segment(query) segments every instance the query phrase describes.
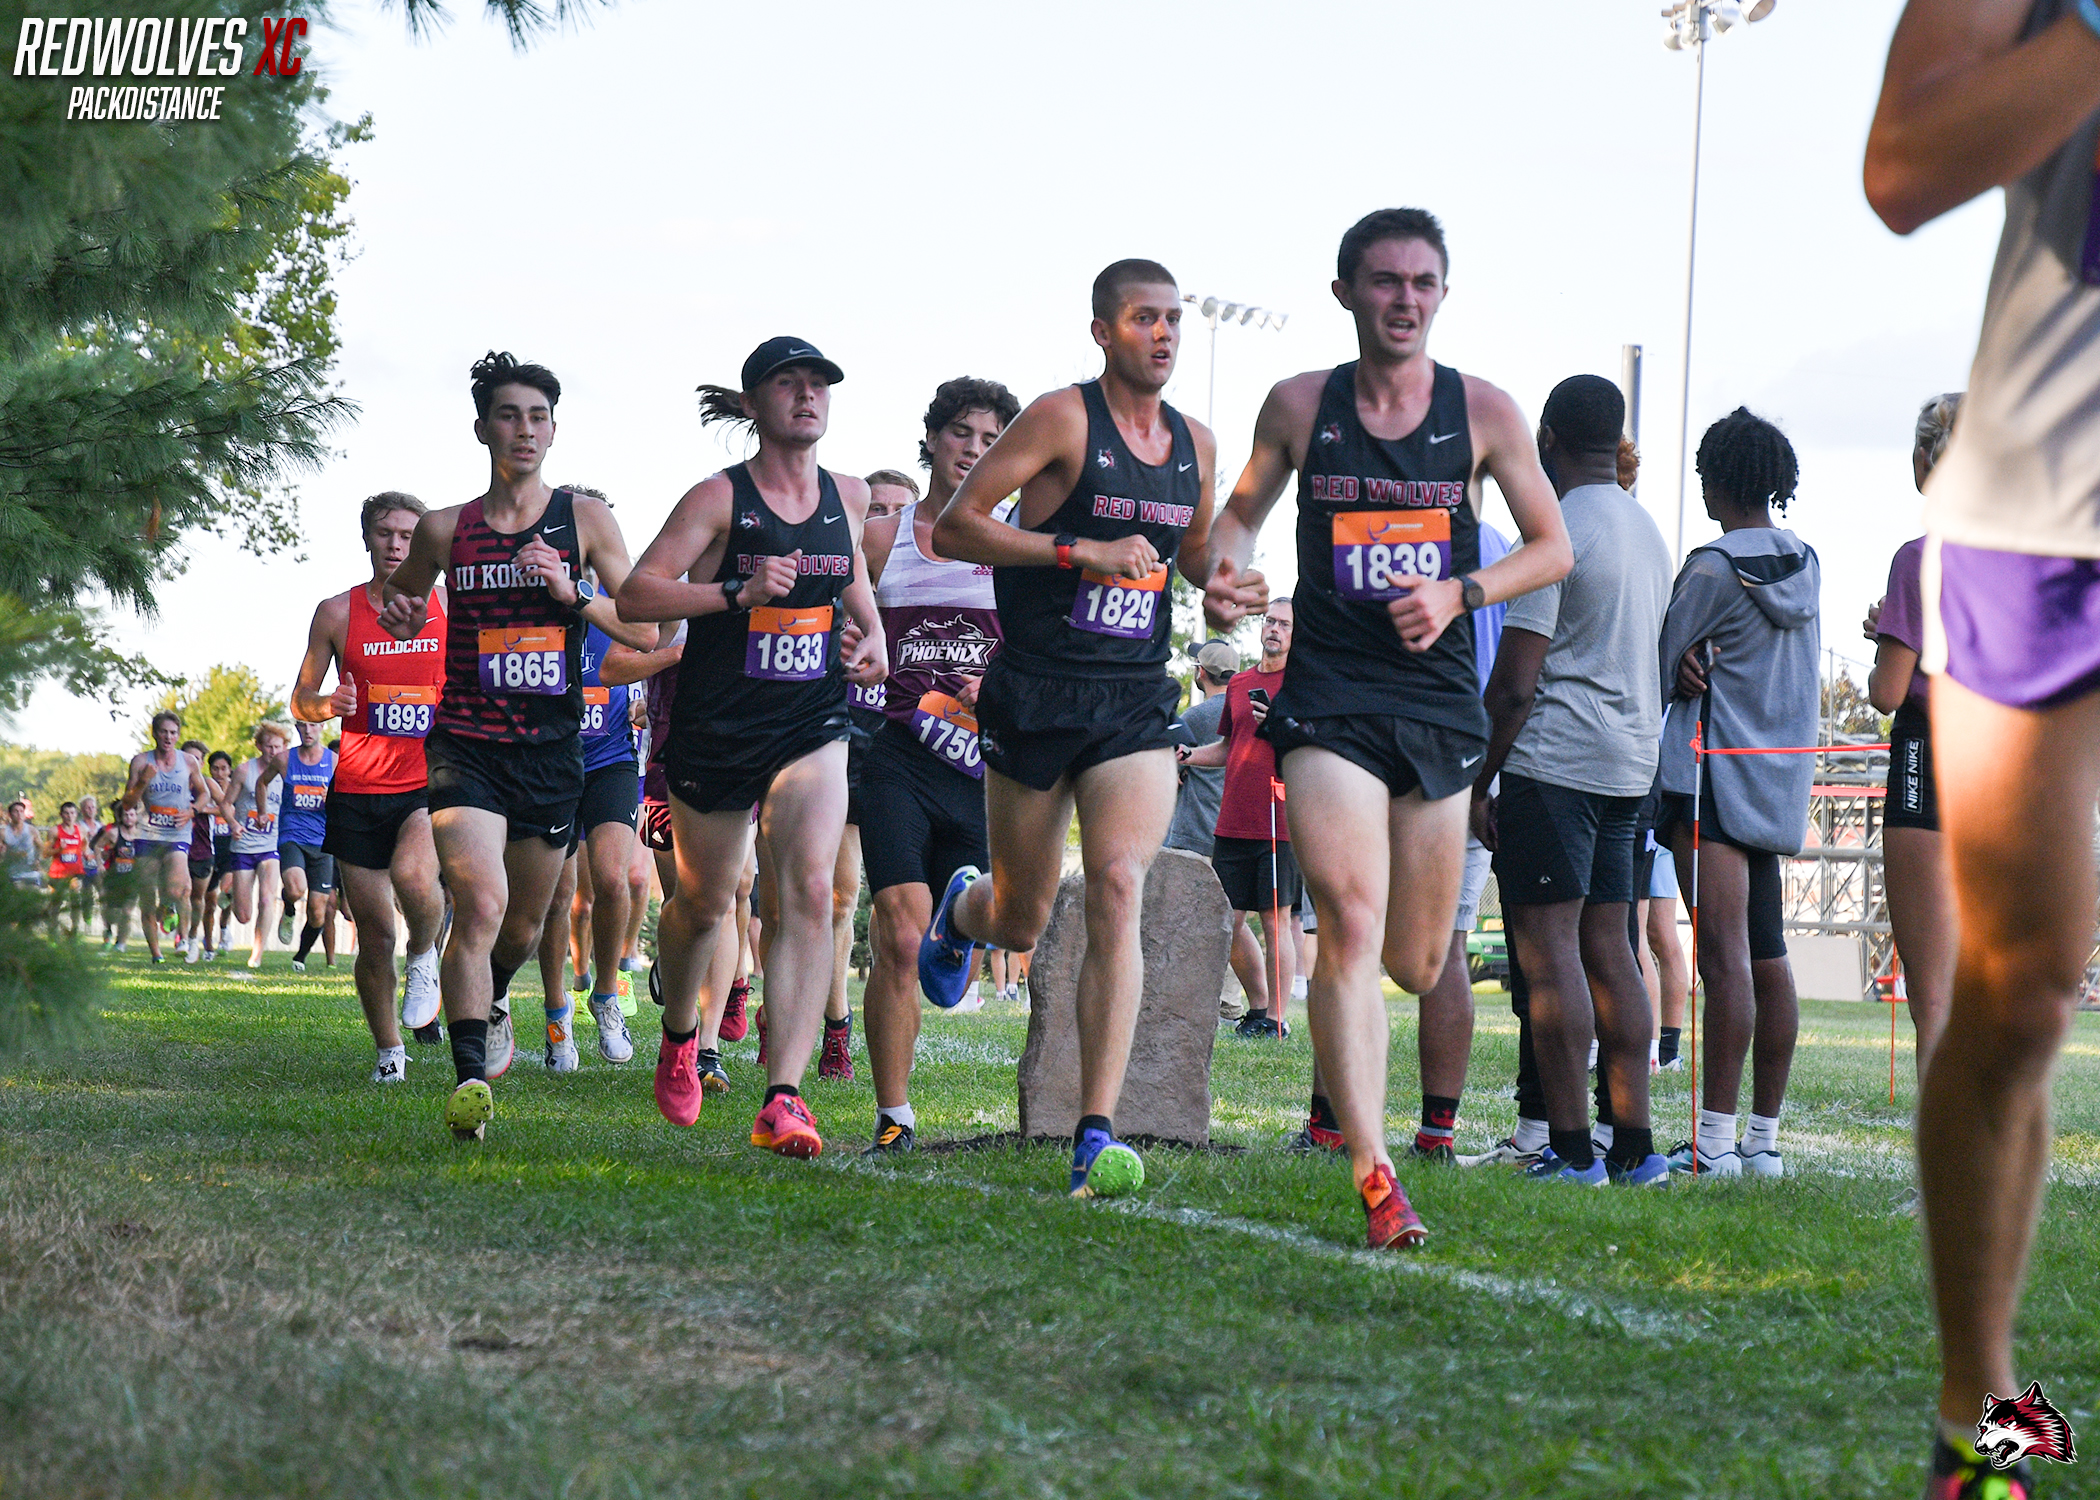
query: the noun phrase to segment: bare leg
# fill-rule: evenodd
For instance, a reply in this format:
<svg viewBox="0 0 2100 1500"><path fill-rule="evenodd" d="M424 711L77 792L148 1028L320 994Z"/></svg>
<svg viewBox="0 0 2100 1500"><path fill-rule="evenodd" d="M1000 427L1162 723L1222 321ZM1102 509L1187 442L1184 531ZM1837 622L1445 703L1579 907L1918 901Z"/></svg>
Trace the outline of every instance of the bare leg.
<svg viewBox="0 0 2100 1500"><path fill-rule="evenodd" d="M1917 1069L1921 1079L1927 1070L1933 1048L1945 1026L1958 946L1958 930L1954 894L1940 832L1903 826L1884 829L1885 878L1889 913L1896 949L1902 961L1910 1014L1915 1028Z"/></svg>
<svg viewBox="0 0 2100 1500"><path fill-rule="evenodd" d="M1249 925L1246 912L1235 912L1229 957L1230 966L1240 983L1250 1010L1266 1010L1270 1004L1267 965L1259 943Z"/></svg>
<svg viewBox="0 0 2100 1500"><path fill-rule="evenodd" d="M359 927L359 946L352 974L363 1014L376 1046L382 1051L402 1046L396 1004L397 981L394 965L397 934L392 884L387 871L361 868L338 861L338 876L346 902Z"/></svg>
<svg viewBox="0 0 2100 1500"><path fill-rule="evenodd" d="M1752 1058L1752 1112L1775 1119L1782 1109L1799 1028L1799 1012L1790 960L1782 957L1752 962L1754 1005L1755 1009Z"/></svg>
<svg viewBox="0 0 2100 1500"><path fill-rule="evenodd" d="M1756 1007L1747 931L1748 865L1742 850L1705 840L1700 846L1697 920L1699 972L1705 987L1702 1107L1723 1114L1737 1114L1743 1065L1750 1050L1755 1023ZM1681 886L1688 894L1692 889L1692 832L1681 825L1673 835Z"/></svg>
<svg viewBox="0 0 2100 1500"><path fill-rule="evenodd" d="M863 1027L879 1105L893 1107L908 1103L908 1085L922 1016L916 968L919 945L932 918L933 900L929 886L915 882L886 887L875 893L871 931L873 963L863 999Z"/></svg>
<svg viewBox="0 0 2100 1500"><path fill-rule="evenodd" d="M653 864L651 852L637 835L633 840L633 850L627 874L629 907L627 927L621 954L623 962L638 962L640 958L640 935L646 920L650 894Z"/></svg>
<svg viewBox="0 0 2100 1500"><path fill-rule="evenodd" d="M1449 956L1435 986L1419 998L1418 1052L1422 1093L1449 1098L1461 1098L1467 1074L1475 1015L1466 951L1467 932L1454 929Z"/></svg>
<svg viewBox="0 0 2100 1500"><path fill-rule="evenodd" d="M1263 976L1270 988L1270 1012L1280 1027L1286 1020L1295 974L1295 934L1282 926L1276 913L1264 911L1258 914L1262 929L1262 947L1266 950L1262 967ZM1295 911L1289 920L1295 923Z"/></svg>
<svg viewBox="0 0 2100 1500"><path fill-rule="evenodd" d="M1509 935L1530 990L1531 1035L1550 1129L1561 1134L1587 1130L1590 1122L1590 1101L1586 1082L1588 1051L1594 1033L1591 991L1582 960L1582 901L1578 899L1543 905L1505 905Z"/></svg>
<svg viewBox="0 0 2100 1500"><path fill-rule="evenodd" d="M577 977L589 975L600 988L606 983L604 976L592 972L594 906L596 887L592 869L585 864L574 873L573 881L574 889L567 904L567 919L563 924L570 966Z"/></svg>
<svg viewBox="0 0 2100 1500"><path fill-rule="evenodd" d="M1140 932L1145 879L1170 824L1176 791L1176 772L1170 752L1145 751L1088 768L1074 782L1086 886L1085 904L1087 949L1080 968L1077 1001L1079 1033L1082 1114L1114 1117L1144 989Z"/></svg>
<svg viewBox="0 0 2100 1500"><path fill-rule="evenodd" d="M1584 907L1581 918L1581 955L1601 1041L1600 1066L1606 1069L1614 1127L1651 1130L1648 1048L1654 1017L1627 936L1629 914L1624 903L1601 903ZM1779 1089L1783 1097L1784 1073L1780 1072ZM1766 1010L1760 1005L1759 1018L1762 1025Z"/></svg>
<svg viewBox="0 0 2100 1500"><path fill-rule="evenodd" d="M589 830L580 864L587 864L587 870L579 871L579 883L588 878L593 892L588 924L591 934L592 992L601 996L616 993L629 923L629 890L628 873L637 839L633 828L621 822L606 822Z"/></svg>
<svg viewBox="0 0 2100 1500"><path fill-rule="evenodd" d="M575 896L578 878L579 854L571 854L565 860L551 896L536 951L543 992L543 1013L558 1017L564 1010L573 1010L564 985L564 961L568 948L569 923L565 920Z"/></svg>
<svg viewBox="0 0 2100 1500"><path fill-rule="evenodd" d="M825 1014L828 1021L841 1021L849 1018L848 980L854 936L854 923L860 892L861 847L858 827L850 824L845 827L835 863L832 892L833 967Z"/></svg>
<svg viewBox="0 0 2100 1500"><path fill-rule="evenodd" d="M1652 956L1656 973L1658 1024L1663 1027L1682 1028L1690 985L1684 950L1678 934L1677 901L1673 896L1650 899L1645 921L1648 950Z"/></svg>

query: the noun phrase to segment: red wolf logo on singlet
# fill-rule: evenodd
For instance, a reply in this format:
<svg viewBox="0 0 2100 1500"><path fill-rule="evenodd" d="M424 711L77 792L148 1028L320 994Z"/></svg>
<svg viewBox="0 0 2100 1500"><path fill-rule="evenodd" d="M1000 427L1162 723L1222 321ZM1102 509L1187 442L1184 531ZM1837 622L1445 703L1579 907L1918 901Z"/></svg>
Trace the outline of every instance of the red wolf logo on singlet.
<svg viewBox="0 0 2100 1500"><path fill-rule="evenodd" d="M738 526L744 529L757 529L761 524L761 518L756 510L745 510L738 515Z"/></svg>
<svg viewBox="0 0 2100 1500"><path fill-rule="evenodd" d="M1319 431L1318 440L1323 444L1335 444L1344 440L1340 423L1328 423Z"/></svg>
<svg viewBox="0 0 2100 1500"><path fill-rule="evenodd" d="M1097 466L1105 470L1115 468L1115 459L1112 451L1106 448L1102 448L1097 451L1096 460Z"/></svg>
<svg viewBox="0 0 2100 1500"><path fill-rule="evenodd" d="M1987 1394L1982 1416L1977 1425L1977 1449L1995 1469L2005 1470L2028 1458L2041 1458L2070 1465L2076 1461L2075 1442L2070 1424L2044 1394L2038 1382L2033 1382L2017 1397L2005 1400Z"/></svg>

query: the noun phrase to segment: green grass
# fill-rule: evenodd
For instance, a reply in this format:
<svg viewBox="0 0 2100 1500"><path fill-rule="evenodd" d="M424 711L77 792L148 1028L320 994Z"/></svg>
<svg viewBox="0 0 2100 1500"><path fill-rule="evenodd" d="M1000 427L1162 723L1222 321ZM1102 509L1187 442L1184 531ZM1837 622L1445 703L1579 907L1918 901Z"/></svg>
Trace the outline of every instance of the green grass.
<svg viewBox="0 0 2100 1500"><path fill-rule="evenodd" d="M450 1067L419 1048L406 1086L381 1092L345 979L172 966L147 972L136 957L110 965L116 999L91 1045L0 1070L0 1495L844 1496L1916 1496L1935 1380L1914 1221L1888 1215L1908 1185L1909 1028L1899 1029L1898 1101L1888 1103L1887 1015L1878 1007L1809 1004L1784 1137L1791 1177L1642 1194L1538 1188L1499 1171L1403 1170L1433 1238L1420 1256L1369 1256L1345 1169L1275 1149L1301 1114L1308 1048L1218 1040L1216 1138L1241 1152L1149 1152L1146 1188L1118 1207L1065 1200L1063 1155L1047 1148L930 1152L883 1169L857 1160L873 1125L868 1084L809 1086L831 1148L817 1164L779 1162L744 1143L758 1094L750 1042L730 1050L737 1090L686 1133L663 1125L649 1096L650 1041L623 1070L597 1063L555 1080L523 1051L484 1147L455 1147L439 1123ZM2100 1321L2091 1304L2100 1175L2100 1017L2082 1016L2060 1078L2056 1173L2021 1328L2021 1363L2100 1442ZM924 1141L1010 1131L1025 1016L996 1005L979 1016L929 1015L914 1092ZM1515 1030L1500 997L1485 997L1460 1142L1481 1145L1509 1128ZM1393 1122L1404 1131L1415 1105L1413 1004L1394 1000ZM1658 1134L1684 1133L1685 1080L1663 1078ZM2045 1474L2047 1495L2095 1493L2088 1466Z"/></svg>

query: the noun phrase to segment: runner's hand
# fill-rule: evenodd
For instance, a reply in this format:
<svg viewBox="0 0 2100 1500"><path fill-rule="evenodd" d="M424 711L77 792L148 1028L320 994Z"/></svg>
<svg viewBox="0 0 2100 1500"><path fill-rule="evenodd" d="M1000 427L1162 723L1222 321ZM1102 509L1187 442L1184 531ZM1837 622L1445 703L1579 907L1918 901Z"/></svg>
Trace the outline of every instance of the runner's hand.
<svg viewBox="0 0 2100 1500"><path fill-rule="evenodd" d="M1864 637L1870 641L1876 641L1879 635L1878 622L1886 601L1885 596L1871 605L1864 620L1862 628Z"/></svg>
<svg viewBox="0 0 2100 1500"><path fill-rule="evenodd" d="M578 593L567 564L560 553L537 534L515 553L513 561L528 577L544 580L553 602L564 607L574 606Z"/></svg>
<svg viewBox="0 0 2100 1500"><path fill-rule="evenodd" d="M1388 603L1388 613L1406 648L1419 653L1430 649L1448 626L1463 610L1463 586L1457 579L1430 580L1414 585L1407 594Z"/></svg>
<svg viewBox="0 0 2100 1500"><path fill-rule="evenodd" d="M842 663L849 680L863 686L870 686L884 681L890 675L885 640L879 632L871 635L862 635L848 647L842 632Z"/></svg>
<svg viewBox="0 0 2100 1500"><path fill-rule="evenodd" d="M795 585L802 553L799 548L787 556L769 556L758 560L759 568L747 579L740 600L753 608L785 596Z"/></svg>
<svg viewBox="0 0 2100 1500"><path fill-rule="evenodd" d="M409 640L420 634L426 622L428 605L427 599L417 599L404 595L395 595L387 600L377 616L380 627L397 640Z"/></svg>
<svg viewBox="0 0 2100 1500"><path fill-rule="evenodd" d="M354 678L348 674L343 674L329 700L329 706L333 717L345 720L356 713L358 698Z"/></svg>
<svg viewBox="0 0 2100 1500"><path fill-rule="evenodd" d="M1214 632L1227 633L1243 618L1266 610L1269 593L1265 578L1258 570L1241 574L1230 558L1221 558L1204 589L1203 608L1206 619Z"/></svg>
<svg viewBox="0 0 2100 1500"><path fill-rule="evenodd" d="M1471 798L1469 814L1469 830L1473 838L1491 851L1498 849L1498 832L1494 799L1475 790Z"/></svg>
<svg viewBox="0 0 2100 1500"><path fill-rule="evenodd" d="M981 674L973 676L963 676L957 695L958 700L966 707L974 709L977 705L982 677Z"/></svg>
<svg viewBox="0 0 2100 1500"><path fill-rule="evenodd" d="M1676 688L1677 696L1690 699L1700 698L1707 691L1708 681L1706 670L1700 659L1702 648L1708 643L1699 643L1687 649L1680 661L1677 674Z"/></svg>
<svg viewBox="0 0 2100 1500"><path fill-rule="evenodd" d="M1136 580L1148 578L1160 569L1159 555L1149 540L1138 534L1113 541L1080 540L1072 547L1073 555L1083 568L1099 573Z"/></svg>

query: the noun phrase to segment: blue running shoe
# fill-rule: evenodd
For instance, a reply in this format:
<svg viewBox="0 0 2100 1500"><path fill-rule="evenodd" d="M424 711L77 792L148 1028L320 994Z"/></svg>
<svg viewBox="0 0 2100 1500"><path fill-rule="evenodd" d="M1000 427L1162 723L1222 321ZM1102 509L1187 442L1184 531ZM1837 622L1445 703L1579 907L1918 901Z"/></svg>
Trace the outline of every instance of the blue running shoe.
<svg viewBox="0 0 2100 1500"><path fill-rule="evenodd" d="M975 866L963 866L952 875L920 946L918 968L921 987L927 999L940 1008L953 1009L964 999L972 984L975 943L950 931L950 916L953 903L981 873Z"/></svg>
<svg viewBox="0 0 2100 1500"><path fill-rule="evenodd" d="M1541 1156L1540 1160L1525 1170L1523 1176L1526 1180L1541 1181L1553 1181L1580 1186L1603 1187L1610 1181L1608 1171L1603 1158L1594 1158L1589 1168L1577 1168L1555 1154L1549 1147Z"/></svg>
<svg viewBox="0 0 2100 1500"><path fill-rule="evenodd" d="M1114 1198L1137 1191L1144 1183L1144 1169L1142 1159L1135 1150L1101 1130L1091 1129L1082 1133L1075 1145L1069 1195L1081 1198Z"/></svg>
<svg viewBox="0 0 2100 1500"><path fill-rule="evenodd" d="M1623 1187L1664 1187L1668 1185L1671 1173L1669 1158L1659 1153L1651 1153L1633 1168L1621 1168L1607 1161L1606 1165L1612 1184Z"/></svg>

